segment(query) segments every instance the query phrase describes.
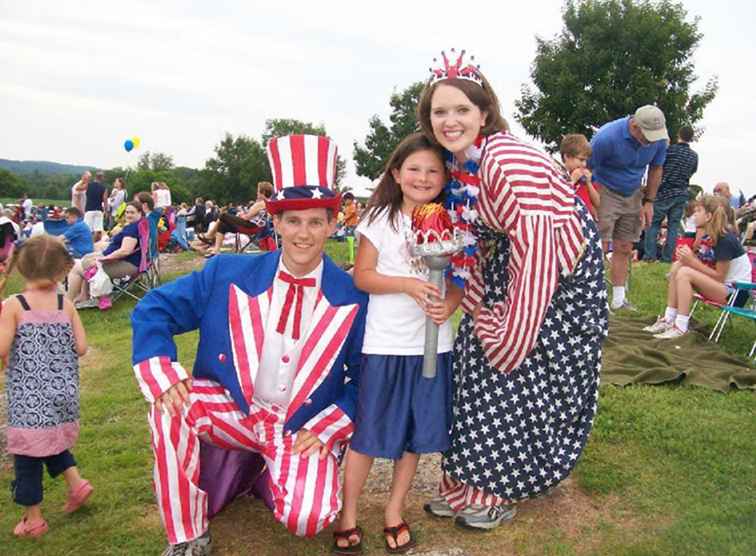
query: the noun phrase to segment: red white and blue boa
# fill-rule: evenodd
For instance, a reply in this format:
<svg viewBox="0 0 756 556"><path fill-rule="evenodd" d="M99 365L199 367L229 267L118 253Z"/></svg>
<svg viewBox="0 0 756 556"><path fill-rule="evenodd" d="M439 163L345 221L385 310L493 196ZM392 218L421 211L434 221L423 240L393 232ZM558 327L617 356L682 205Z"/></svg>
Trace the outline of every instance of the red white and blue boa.
<svg viewBox="0 0 756 556"><path fill-rule="evenodd" d="M464 249L451 258L450 270L448 272L453 283L459 287L464 288L466 281L470 279L472 269L476 263L477 241L474 231L474 223L479 218L476 208L478 196L480 192L480 179L477 175L482 151L481 147L484 137L479 135L474 143L464 151L466 160L461 165L452 152L445 151L446 163L450 178L444 188L445 196L445 205L452 221L453 226L462 233L464 244Z"/></svg>

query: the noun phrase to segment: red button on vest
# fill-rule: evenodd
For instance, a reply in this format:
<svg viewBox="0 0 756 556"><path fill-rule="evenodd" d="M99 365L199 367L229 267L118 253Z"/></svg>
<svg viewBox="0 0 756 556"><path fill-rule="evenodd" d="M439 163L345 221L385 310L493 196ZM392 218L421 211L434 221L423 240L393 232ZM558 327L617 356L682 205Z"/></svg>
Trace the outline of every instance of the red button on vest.
<svg viewBox="0 0 756 556"><path fill-rule="evenodd" d="M288 364L290 360L291 359L287 356L289 355L284 355L281 359L281 360L284 364Z"/></svg>

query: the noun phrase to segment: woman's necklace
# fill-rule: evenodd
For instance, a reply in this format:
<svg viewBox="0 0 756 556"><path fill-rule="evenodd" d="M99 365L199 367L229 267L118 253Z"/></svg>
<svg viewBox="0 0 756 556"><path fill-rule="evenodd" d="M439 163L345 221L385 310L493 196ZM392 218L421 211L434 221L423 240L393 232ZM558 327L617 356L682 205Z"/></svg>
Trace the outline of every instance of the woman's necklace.
<svg viewBox="0 0 756 556"><path fill-rule="evenodd" d="M445 151L446 164L450 178L444 188L445 196L445 205L455 228L463 235L464 249L451 258L450 278L454 284L461 288L465 287L465 282L471 277L472 269L476 263L477 241L474 231L474 224L479 216L475 208L480 190L480 180L477 174L482 153L481 146L484 138L481 134L476 139L473 144L464 151L466 161L460 165L451 151Z"/></svg>

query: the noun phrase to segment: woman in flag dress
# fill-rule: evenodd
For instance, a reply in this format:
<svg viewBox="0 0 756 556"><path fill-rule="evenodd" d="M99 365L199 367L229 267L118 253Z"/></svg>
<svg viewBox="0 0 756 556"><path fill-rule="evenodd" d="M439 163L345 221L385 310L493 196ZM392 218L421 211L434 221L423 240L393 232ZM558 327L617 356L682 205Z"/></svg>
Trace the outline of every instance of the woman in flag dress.
<svg viewBox="0 0 756 556"><path fill-rule="evenodd" d="M601 346L607 332L607 301L603 278L602 252L597 227L568 181L547 154L512 135L500 113L498 99L477 66L464 61L464 52L452 56L434 69L418 104L418 119L425 134L449 151L448 162L450 174L447 195L465 206L454 211L464 231L477 237L477 253L472 245L460 265L452 268L456 279L465 279L464 312L454 349L454 416L451 448L444 456L439 494L424 507L435 516L453 517L458 525L488 530L515 516L517 501L546 494L571 473L586 444L597 409Z"/></svg>

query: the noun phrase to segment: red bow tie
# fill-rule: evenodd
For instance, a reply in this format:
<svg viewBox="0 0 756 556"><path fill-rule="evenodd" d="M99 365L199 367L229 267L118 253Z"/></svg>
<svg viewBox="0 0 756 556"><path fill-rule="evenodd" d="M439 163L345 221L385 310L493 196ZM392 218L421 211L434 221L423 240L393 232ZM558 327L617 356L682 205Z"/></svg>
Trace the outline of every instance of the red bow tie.
<svg viewBox="0 0 756 556"><path fill-rule="evenodd" d="M292 304L296 295L296 299L292 337L293 339L298 340L300 336L300 328L303 299L303 287L316 287L316 280L313 278L298 279L281 270L278 275L279 279L289 284L289 286L276 330L279 334L284 334Z"/></svg>

